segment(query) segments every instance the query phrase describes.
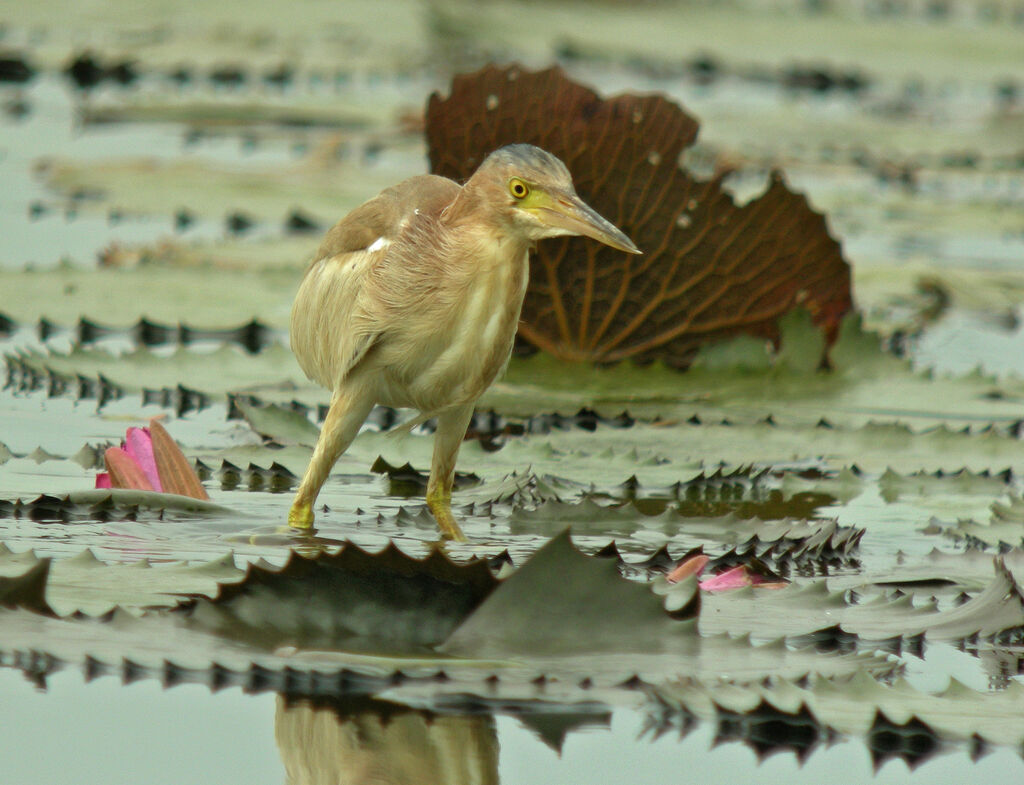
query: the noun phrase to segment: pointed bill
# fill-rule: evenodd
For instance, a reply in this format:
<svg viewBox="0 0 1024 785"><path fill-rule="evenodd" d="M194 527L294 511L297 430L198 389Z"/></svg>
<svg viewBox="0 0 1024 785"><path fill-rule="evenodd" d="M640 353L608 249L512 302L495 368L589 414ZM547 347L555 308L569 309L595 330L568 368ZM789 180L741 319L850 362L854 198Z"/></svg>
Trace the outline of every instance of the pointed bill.
<svg viewBox="0 0 1024 785"><path fill-rule="evenodd" d="M587 236L611 247L628 253L637 254L642 253L629 237L585 203L576 194L559 196L535 211L538 217L546 225L565 230L569 234Z"/></svg>

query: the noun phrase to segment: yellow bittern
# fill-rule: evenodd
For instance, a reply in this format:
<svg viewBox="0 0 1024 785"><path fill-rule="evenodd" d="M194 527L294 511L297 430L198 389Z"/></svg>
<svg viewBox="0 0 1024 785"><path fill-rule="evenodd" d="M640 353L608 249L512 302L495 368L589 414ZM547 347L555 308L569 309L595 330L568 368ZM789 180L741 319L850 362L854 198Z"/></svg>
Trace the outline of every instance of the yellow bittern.
<svg viewBox="0 0 1024 785"><path fill-rule="evenodd" d="M347 215L328 232L300 284L291 315L291 346L306 376L332 390L331 402L315 450L288 514L291 527L310 528L314 518L312 506L335 461L350 445L375 403L420 410L418 421L438 418L426 501L445 538L465 540L450 508L456 458L477 400L508 364L527 286L529 250L538 239L567 235L585 235L624 252L641 253L628 237L579 198L565 164L555 156L530 144L513 144L491 153L463 186L434 174L413 177L385 190Z"/></svg>

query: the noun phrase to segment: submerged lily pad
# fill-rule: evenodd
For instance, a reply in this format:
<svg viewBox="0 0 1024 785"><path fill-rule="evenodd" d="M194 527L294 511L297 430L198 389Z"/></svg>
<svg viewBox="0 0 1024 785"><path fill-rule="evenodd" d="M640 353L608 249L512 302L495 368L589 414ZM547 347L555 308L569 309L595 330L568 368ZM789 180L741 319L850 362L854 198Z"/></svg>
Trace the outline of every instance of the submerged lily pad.
<svg viewBox="0 0 1024 785"><path fill-rule="evenodd" d="M250 565L243 582L224 586L212 600L199 599L182 609L191 628L211 631L230 640L243 640L261 649L273 649L284 645L307 649L328 649L374 653L428 654L494 589L495 581L484 561L457 567L436 550L425 560L412 559L392 545L374 555L349 544L337 554L308 559L293 553L285 567L270 570Z"/></svg>

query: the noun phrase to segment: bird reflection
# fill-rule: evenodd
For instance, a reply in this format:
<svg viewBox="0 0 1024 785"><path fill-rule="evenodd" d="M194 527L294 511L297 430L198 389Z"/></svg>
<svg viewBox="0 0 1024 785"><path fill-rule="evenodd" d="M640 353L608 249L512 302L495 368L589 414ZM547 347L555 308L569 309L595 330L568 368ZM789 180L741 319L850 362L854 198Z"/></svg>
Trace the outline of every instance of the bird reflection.
<svg viewBox="0 0 1024 785"><path fill-rule="evenodd" d="M304 699L294 700L280 694L277 699L275 735L289 785L487 785L498 783L498 741L493 717L489 715L448 715L413 709L369 698L346 699L338 701Z"/></svg>

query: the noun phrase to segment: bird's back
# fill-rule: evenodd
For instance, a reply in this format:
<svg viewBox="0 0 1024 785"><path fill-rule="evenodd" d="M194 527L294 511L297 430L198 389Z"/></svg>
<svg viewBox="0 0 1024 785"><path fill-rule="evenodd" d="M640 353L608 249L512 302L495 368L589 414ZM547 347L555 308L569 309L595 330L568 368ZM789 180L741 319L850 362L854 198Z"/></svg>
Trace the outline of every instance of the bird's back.
<svg viewBox="0 0 1024 785"><path fill-rule="evenodd" d="M453 180L433 175L419 175L386 189L348 214L329 230L305 273L291 312L291 345L300 365L308 377L332 390L372 347L378 336L374 323L362 309L367 275L374 265L379 263L413 217L418 214L437 217L455 198L461 189Z"/></svg>
<svg viewBox="0 0 1024 785"><path fill-rule="evenodd" d="M419 175L407 179L387 189L350 212L327 232L314 258L314 262L341 254L366 250L378 240L393 241L417 209L422 213L437 215L452 202L461 189L455 182L447 178L434 175Z"/></svg>

